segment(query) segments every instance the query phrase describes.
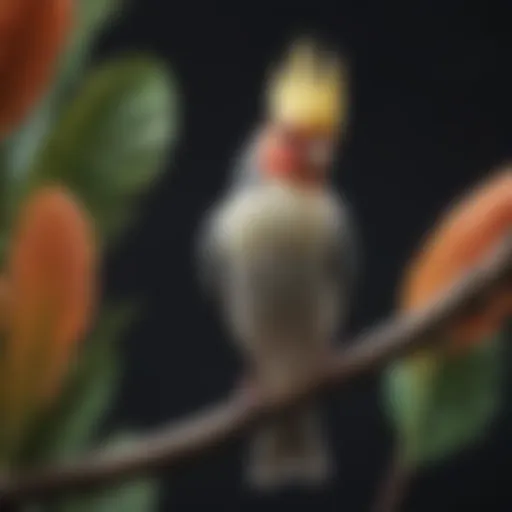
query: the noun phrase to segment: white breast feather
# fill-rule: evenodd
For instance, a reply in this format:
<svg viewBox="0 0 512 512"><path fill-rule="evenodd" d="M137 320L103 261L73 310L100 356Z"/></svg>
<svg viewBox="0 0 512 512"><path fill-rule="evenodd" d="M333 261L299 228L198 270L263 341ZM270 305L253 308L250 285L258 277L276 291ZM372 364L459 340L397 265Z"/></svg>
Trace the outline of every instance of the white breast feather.
<svg viewBox="0 0 512 512"><path fill-rule="evenodd" d="M262 187L257 187L239 192L224 204L217 222L218 234L221 238L221 244L232 256L244 258L253 254L261 245L278 244L285 239L297 247L320 248L329 243L337 212L337 204L328 193L296 189L280 185L274 184Z"/></svg>

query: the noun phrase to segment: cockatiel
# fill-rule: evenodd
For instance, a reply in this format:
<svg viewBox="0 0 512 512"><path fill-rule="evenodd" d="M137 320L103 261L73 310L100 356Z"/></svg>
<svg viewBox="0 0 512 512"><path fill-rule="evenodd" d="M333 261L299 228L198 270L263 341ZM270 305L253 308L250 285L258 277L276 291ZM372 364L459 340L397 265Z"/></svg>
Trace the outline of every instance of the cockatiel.
<svg viewBox="0 0 512 512"><path fill-rule="evenodd" d="M331 56L323 55L312 42L302 41L292 46L290 57L269 82L266 114L241 161L237 162L233 179L233 185L209 213L199 237L202 276L221 303L230 330L247 359L250 375L256 384L271 393L285 389L309 377L324 364L339 325L346 317L355 281L356 263L355 234L346 205L329 184L329 173L338 140L346 119L347 104L346 77L340 62ZM302 409L277 417L256 434L249 464L249 476L253 485L265 488L294 483L321 484L327 479L332 468L316 412L311 404Z"/></svg>

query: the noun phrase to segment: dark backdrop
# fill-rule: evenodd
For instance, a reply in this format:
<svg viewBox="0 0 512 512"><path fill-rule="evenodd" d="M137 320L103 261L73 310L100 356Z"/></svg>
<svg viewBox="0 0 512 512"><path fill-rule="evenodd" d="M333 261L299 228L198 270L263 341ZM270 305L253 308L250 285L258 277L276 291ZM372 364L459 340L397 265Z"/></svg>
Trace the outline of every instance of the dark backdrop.
<svg viewBox="0 0 512 512"><path fill-rule="evenodd" d="M410 251L438 212L460 190L482 176L492 166L512 156L510 54L511 46L509 1L481 3L446 1L389 2L354 0L342 2L279 5L275 2L241 2L223 5L162 0L133 0L133 9L99 44L100 58L125 49L150 50L165 59L178 77L183 99L184 125L178 152L165 178L152 190L139 223L110 256L107 268L108 294L141 297L148 303L145 317L135 325L126 340L126 378L114 420L144 429L191 412L228 392L240 369L238 360L209 306L202 300L196 285L192 256L193 233L204 210L224 186L229 159L250 130L257 114L265 67L298 31L308 30L343 49L350 60L354 82L352 127L336 176L336 183L350 199L358 216L365 252L364 278L351 325L351 333L373 323L393 311L393 289ZM162 509L178 512L209 507L230 511L301 509L367 511L376 483L391 448L391 436L378 405L378 374L374 374L331 400L329 423L340 476L332 487L317 493L296 491L269 498L254 497L244 489L240 475L243 444L229 445L212 457L165 477L165 496ZM407 508L418 512L466 510L510 511L512 506L512 414L509 406L485 443L423 474L414 482Z"/></svg>

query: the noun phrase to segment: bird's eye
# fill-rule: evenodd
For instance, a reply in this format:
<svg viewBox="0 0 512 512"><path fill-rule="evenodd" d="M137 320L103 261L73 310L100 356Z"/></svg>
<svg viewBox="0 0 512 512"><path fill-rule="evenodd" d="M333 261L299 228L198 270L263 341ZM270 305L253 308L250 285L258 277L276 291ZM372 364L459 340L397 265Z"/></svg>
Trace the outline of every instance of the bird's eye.
<svg viewBox="0 0 512 512"><path fill-rule="evenodd" d="M332 154L332 150L331 146L327 141L323 140L317 140L309 144L308 150L308 157L311 163L315 166L321 167L327 165L328 165Z"/></svg>

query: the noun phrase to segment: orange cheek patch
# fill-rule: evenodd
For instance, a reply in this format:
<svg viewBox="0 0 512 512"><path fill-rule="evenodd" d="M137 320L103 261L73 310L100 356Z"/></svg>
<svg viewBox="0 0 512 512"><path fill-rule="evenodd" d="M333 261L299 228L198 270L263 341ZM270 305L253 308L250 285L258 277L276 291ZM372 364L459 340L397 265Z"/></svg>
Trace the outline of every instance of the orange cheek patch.
<svg viewBox="0 0 512 512"><path fill-rule="evenodd" d="M296 151L291 148L279 143L278 141L269 141L268 143L263 145L260 154L260 161L261 167L267 175L274 176L290 176L295 172L299 165L300 161L299 156Z"/></svg>

